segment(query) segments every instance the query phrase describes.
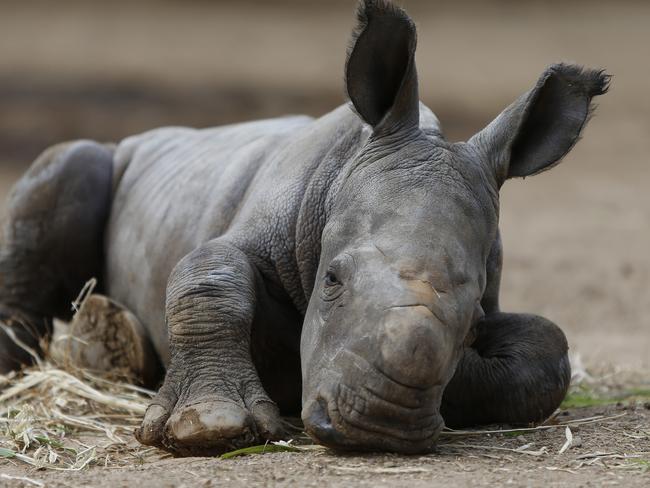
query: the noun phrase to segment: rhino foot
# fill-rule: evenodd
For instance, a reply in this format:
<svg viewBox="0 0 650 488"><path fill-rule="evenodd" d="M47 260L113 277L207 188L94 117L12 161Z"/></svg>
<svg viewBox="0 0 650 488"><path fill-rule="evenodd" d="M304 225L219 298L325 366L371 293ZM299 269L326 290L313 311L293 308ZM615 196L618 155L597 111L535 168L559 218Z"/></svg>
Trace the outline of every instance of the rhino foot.
<svg viewBox="0 0 650 488"><path fill-rule="evenodd" d="M208 395L200 394L192 395L183 402L173 402L174 395L169 395L168 381L146 412L141 426L135 433L137 439L143 444L159 447L180 456L207 455L215 455L253 445L262 444L270 440L280 440L283 436L283 430L277 406L269 399L246 394L237 398L215 394Z"/></svg>
<svg viewBox="0 0 650 488"><path fill-rule="evenodd" d="M49 349L50 356L59 363L102 372L119 372L149 387L153 387L160 383L162 367L144 327L137 318L123 306L105 296L93 294L86 299L70 324L54 319L53 337Z"/></svg>
<svg viewBox="0 0 650 488"><path fill-rule="evenodd" d="M207 243L189 254L179 262L169 279L166 306L166 318L169 332L170 364L163 384L148 410L136 436L141 443L163 448L177 455L213 455L248 446L282 438L283 431L278 408L266 393L251 357L251 325L255 311L257 274L244 253L228 243L217 240Z"/></svg>

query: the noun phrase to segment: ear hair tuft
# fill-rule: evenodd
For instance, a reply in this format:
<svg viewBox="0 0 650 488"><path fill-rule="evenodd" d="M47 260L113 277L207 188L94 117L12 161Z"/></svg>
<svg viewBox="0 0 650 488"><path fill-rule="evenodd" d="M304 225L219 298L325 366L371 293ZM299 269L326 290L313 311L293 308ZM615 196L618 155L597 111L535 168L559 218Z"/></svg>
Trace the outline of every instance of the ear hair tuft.
<svg viewBox="0 0 650 488"><path fill-rule="evenodd" d="M566 81L570 86L574 86L585 94L590 97L598 96L607 93L612 76L608 74L602 69L586 69L580 65L561 63L550 66L547 70L547 76L554 75Z"/></svg>
<svg viewBox="0 0 650 488"><path fill-rule="evenodd" d="M558 63L552 65L547 68L547 72L548 76L554 75L561 79L566 81L569 86L573 87L581 93L586 95L590 100L585 119L579 132L574 142L569 150L582 139L584 127L589 123L594 115L597 108L597 104L593 102L593 97L605 94L609 91L612 75L608 74L605 69L590 69L576 64ZM545 171L560 163L560 159L555 163L539 172Z"/></svg>

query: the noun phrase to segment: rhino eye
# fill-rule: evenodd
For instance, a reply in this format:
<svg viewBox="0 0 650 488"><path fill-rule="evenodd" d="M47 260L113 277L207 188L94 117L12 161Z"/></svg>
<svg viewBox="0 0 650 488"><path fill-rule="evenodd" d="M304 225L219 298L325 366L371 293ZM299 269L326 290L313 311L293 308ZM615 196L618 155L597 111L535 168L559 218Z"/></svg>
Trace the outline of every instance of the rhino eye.
<svg viewBox="0 0 650 488"><path fill-rule="evenodd" d="M343 294L344 290L342 283L337 276L333 271L328 271L324 278L324 285L321 292L321 298L326 302L332 302L336 300Z"/></svg>
<svg viewBox="0 0 650 488"><path fill-rule="evenodd" d="M325 276L324 281L326 287L332 287L340 285L341 283L335 273L331 271L328 271Z"/></svg>

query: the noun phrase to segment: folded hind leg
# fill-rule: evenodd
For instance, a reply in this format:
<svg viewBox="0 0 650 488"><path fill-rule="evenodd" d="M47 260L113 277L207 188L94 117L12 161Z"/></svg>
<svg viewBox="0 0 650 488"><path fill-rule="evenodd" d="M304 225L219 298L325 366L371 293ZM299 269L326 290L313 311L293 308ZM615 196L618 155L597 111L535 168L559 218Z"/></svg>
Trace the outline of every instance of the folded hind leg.
<svg viewBox="0 0 650 488"><path fill-rule="evenodd" d="M51 147L42 154L12 189L0 227L0 320L4 325L0 330L0 373L11 371L30 361L31 357L9 336L14 336L27 346L38 351L39 339L50 333L52 317L70 318L71 303L88 279L97 277L101 286L104 253L103 246L104 229L110 210L113 164L113 147L89 141L77 141Z"/></svg>
<svg viewBox="0 0 650 488"><path fill-rule="evenodd" d="M523 425L538 423L549 417L560 405L565 396L570 383L571 374L566 337L560 328L549 320L535 315L502 313L498 312L486 316L477 325L477 338L472 346L466 349L453 378L445 389L441 410L447 426L454 428L496 423L500 424Z"/></svg>

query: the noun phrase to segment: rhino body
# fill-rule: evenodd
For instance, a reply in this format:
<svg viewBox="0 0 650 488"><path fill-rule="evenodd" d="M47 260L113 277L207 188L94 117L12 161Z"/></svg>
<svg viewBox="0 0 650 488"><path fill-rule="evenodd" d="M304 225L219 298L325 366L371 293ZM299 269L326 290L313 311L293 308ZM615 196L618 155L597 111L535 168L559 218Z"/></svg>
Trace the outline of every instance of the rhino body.
<svg viewBox="0 0 650 488"><path fill-rule="evenodd" d="M419 101L415 63L415 27L407 14L387 1L363 1L346 68L347 89L351 102L319 118L296 116L208 129L166 128L131 137L114 146L82 140L49 148L14 188L4 220L0 245L0 315L21 340L35 345L36 336L49 334L52 317L66 317L68 304L88 278L97 276L103 292L138 316L155 351L150 363L165 378L136 435L141 442L182 454L208 454L284 437L279 413L301 414L307 431L317 442L336 448L423 452L432 448L444 422L454 427L496 422L523 424L543 420L555 410L566 393L570 378L566 339L558 326L539 316L500 312L498 299L502 254L498 228L498 190L508 178L531 175L552 167L572 148L589 116L591 98L606 91L607 75L565 64L549 67L534 86L468 142L448 143L434 114ZM28 359L5 334L0 336L0 370L12 370Z"/></svg>

